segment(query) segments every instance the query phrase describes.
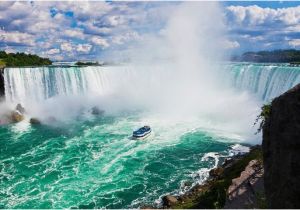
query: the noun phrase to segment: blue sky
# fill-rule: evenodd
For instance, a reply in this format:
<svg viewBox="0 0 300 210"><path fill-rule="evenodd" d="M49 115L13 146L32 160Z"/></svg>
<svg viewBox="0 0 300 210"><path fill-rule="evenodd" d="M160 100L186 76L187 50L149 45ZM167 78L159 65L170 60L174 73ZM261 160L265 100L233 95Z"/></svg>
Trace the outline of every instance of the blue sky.
<svg viewBox="0 0 300 210"><path fill-rule="evenodd" d="M9 52L20 52L33 53L56 60L101 60L105 59L114 52L124 52L136 43L143 41L145 36L160 34L170 17L171 11L181 6L181 2L106 2L102 1L96 2L70 2L62 1L48 2L36 1L26 2L1 1L0 8L0 48ZM226 40L224 37L224 49L232 54L238 54L248 51L283 49L300 49L300 2L272 1L245 1L241 2L235 1L220 2L221 11L226 30ZM203 4L206 2L199 2L196 4Z"/></svg>

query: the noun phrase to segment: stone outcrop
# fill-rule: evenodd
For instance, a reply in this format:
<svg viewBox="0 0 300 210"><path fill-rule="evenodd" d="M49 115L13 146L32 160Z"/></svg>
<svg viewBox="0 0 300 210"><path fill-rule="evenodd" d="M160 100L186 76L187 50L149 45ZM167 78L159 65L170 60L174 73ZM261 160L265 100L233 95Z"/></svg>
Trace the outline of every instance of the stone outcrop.
<svg viewBox="0 0 300 210"><path fill-rule="evenodd" d="M36 125L40 125L41 123L41 121L39 119L35 118L31 118L30 121L31 124Z"/></svg>
<svg viewBox="0 0 300 210"><path fill-rule="evenodd" d="M245 169L238 178L233 179L232 182L227 191L228 196L225 204L224 209L234 209L259 208L266 207L261 204L265 203L264 190L263 174L264 174L262 162L257 160L251 160Z"/></svg>
<svg viewBox="0 0 300 210"><path fill-rule="evenodd" d="M263 127L263 144L262 142L265 176L265 190L267 202L269 208L300 208L300 84L273 100L272 102L269 116L265 119L265 123Z"/></svg>
<svg viewBox="0 0 300 210"><path fill-rule="evenodd" d="M0 66L0 101L4 98L5 94L5 90L4 77L4 67Z"/></svg>
<svg viewBox="0 0 300 210"><path fill-rule="evenodd" d="M14 109L20 112L22 114L26 113L25 112L25 108L20 104L17 104L16 108Z"/></svg>
<svg viewBox="0 0 300 210"><path fill-rule="evenodd" d="M181 209L207 209L224 208L224 206L228 200L227 194L229 186L236 186L231 188L231 195L230 199L232 207L236 208L251 207L258 207L260 208L265 207L257 200L251 202L244 200L242 201L246 203L239 203L240 206L235 205L237 196L232 196L234 195L234 191L237 187L238 183L242 183L246 180L245 184L249 183L252 187L248 187L244 192L252 195L257 194L252 190L255 189L257 193L262 190L256 190L258 186L262 187L262 154L260 146L253 146L247 154L240 154L228 159L220 166L211 170L209 179L202 184L197 184L183 194L179 195L167 195L162 198L162 208ZM227 207L231 207L228 203ZM259 179L255 176L259 176ZM248 192L249 189L252 192ZM236 195L240 196L239 194L235 194Z"/></svg>
<svg viewBox="0 0 300 210"><path fill-rule="evenodd" d="M169 207L177 203L178 202L177 198L171 195L167 195L162 198L163 206L168 207Z"/></svg>
<svg viewBox="0 0 300 210"><path fill-rule="evenodd" d="M103 115L104 113L104 111L95 106L95 108L94 106L91 110L91 113L94 115Z"/></svg>
<svg viewBox="0 0 300 210"><path fill-rule="evenodd" d="M20 113L20 112L16 110L17 111L12 111L11 116L12 121L16 123L16 122L20 122L20 121L24 120L24 115Z"/></svg>

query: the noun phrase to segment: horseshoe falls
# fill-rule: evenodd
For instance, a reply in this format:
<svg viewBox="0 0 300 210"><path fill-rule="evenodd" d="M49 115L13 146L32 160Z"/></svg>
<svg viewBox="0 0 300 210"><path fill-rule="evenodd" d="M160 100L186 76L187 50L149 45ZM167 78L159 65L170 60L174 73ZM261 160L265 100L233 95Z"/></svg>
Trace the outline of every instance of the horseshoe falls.
<svg viewBox="0 0 300 210"><path fill-rule="evenodd" d="M260 106L300 82L300 68L276 64L229 63L219 66L225 66L218 82L212 86L203 79L190 80L189 75L177 77L172 68L151 66L144 69L133 68L125 65L118 66L86 67L66 67L10 68L5 69L5 88L6 100L13 108L19 102L26 108L26 119L19 123L0 126L0 208L135 208L147 204L155 204L159 206L161 196L170 193L182 193L195 184L203 182L207 177L210 169L215 167L227 157L242 151L247 151L249 145L259 142L261 137L254 134L256 129L252 127L254 121L260 110ZM146 124L150 125L154 132L152 136L142 141L131 140L132 131ZM29 123L31 116L41 120L43 124L34 126ZM95 106L105 111L103 115L94 115L91 110ZM200 83L188 85L184 83L184 79ZM50 116L56 120L47 121ZM182 84L189 89L182 89Z"/></svg>
<svg viewBox="0 0 300 210"><path fill-rule="evenodd" d="M291 88L300 82L300 67L292 67L287 64L253 64L249 63L245 64L243 63L241 64L232 64L228 65L227 69L231 74L231 82L234 87L240 90L248 91L256 95L262 100L269 103L271 99L278 96Z"/></svg>
<svg viewBox="0 0 300 210"><path fill-rule="evenodd" d="M96 93L102 95L109 94L114 90L123 84L128 82L132 82L139 79L137 75L139 73L125 66L120 67L68 67L52 67L30 68L7 68L5 71L5 94L8 101L15 102L26 102L27 99L31 101L41 101L56 96L81 95L88 93ZM264 101L268 101L286 91L300 82L300 68L286 65L269 64L234 63L225 65L226 71L230 74L229 78L231 83L236 89L250 92L254 94ZM146 82L152 86L151 79Z"/></svg>

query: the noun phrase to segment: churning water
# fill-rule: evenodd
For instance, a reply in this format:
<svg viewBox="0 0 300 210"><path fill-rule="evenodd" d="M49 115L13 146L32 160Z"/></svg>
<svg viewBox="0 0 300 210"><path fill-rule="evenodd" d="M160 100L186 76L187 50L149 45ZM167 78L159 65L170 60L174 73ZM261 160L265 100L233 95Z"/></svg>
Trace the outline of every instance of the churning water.
<svg viewBox="0 0 300 210"><path fill-rule="evenodd" d="M241 119L238 110L224 114L227 101L225 100L222 106L205 103L205 94L196 105L202 111L191 116L188 112L183 112L187 117L171 113L164 115L165 109L154 105L168 97L164 93L168 94L178 90L172 86L171 91L162 84L173 76L167 71L158 75L155 69L147 71L147 75L126 66L116 66L112 67L73 67L9 68L5 70L5 83L7 101L14 105L21 102L27 110L27 120L19 123L0 127L0 208L117 208L136 207L148 203L159 203L159 197L167 193L181 193L196 183L204 181L210 170L226 157L234 154L246 142L251 144L260 136L247 135L255 132L250 128L258 112L252 112L252 118L247 118L249 125L240 127L240 121L234 122L236 116ZM233 98L227 99L232 102L232 106L244 109L244 93L252 99L260 102L248 105L258 111L259 105L282 93L300 81L300 68L279 65L243 64L226 64L227 82L237 89ZM132 130L148 123L154 131L153 135L144 141L135 141L130 139ZM28 121L31 116L42 119L43 125L31 126ZM96 116L91 113L91 108L97 106L105 111L104 116ZM48 123L46 118L55 116L56 121ZM177 103L181 100L173 100L176 94L166 101ZM217 110L206 115L205 113L209 108ZM175 110L180 109L179 104L173 104ZM240 96L242 100L231 100ZM192 92L199 92L193 88Z"/></svg>

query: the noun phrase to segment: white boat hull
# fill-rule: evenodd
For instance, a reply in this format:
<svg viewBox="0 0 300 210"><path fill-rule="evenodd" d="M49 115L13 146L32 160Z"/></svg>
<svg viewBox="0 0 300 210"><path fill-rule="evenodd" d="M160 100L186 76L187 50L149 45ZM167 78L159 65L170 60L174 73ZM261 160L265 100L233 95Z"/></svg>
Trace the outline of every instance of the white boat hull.
<svg viewBox="0 0 300 210"><path fill-rule="evenodd" d="M136 136L133 136L133 139L137 140L141 140L145 139L150 136L152 132L150 132L145 135L140 137Z"/></svg>

